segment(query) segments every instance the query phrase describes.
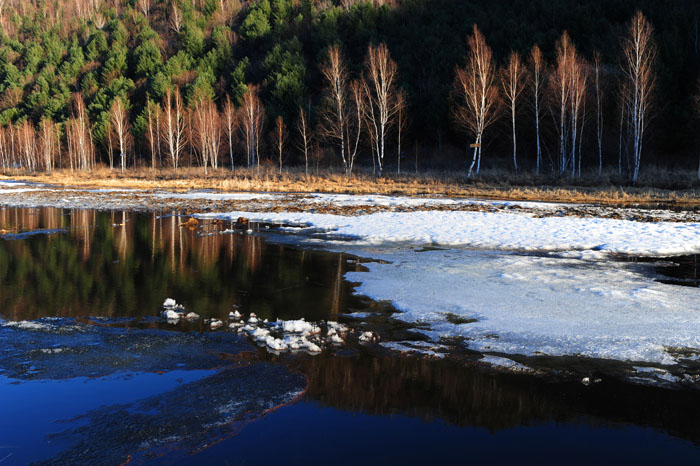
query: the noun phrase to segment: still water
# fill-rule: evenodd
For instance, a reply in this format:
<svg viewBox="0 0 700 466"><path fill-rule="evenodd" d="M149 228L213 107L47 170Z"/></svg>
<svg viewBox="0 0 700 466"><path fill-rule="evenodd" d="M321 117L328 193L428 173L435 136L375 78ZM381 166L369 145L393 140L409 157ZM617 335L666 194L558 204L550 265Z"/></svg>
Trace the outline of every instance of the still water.
<svg viewBox="0 0 700 466"><path fill-rule="evenodd" d="M529 375L502 373L451 357L440 360L395 355L375 346L350 345L316 355L275 355L253 345L247 338L228 331L210 331L202 319L171 325L158 316L164 299L170 297L201 316L225 320L232 308L267 319L335 320L363 329L372 328L389 339L393 331L405 339L412 331L390 321L391 307L352 295L352 285L342 278L347 270L362 270L361 260L352 256L291 246L273 227L208 221L188 226L187 219L167 212L152 214L84 210L0 208L0 317L6 321L0 328L0 465L38 462L46 464L315 464L438 464L442 463L615 464L696 463L700 458L700 397L696 392L646 387L608 380L590 386ZM381 310L388 318L365 322L346 314Z"/></svg>

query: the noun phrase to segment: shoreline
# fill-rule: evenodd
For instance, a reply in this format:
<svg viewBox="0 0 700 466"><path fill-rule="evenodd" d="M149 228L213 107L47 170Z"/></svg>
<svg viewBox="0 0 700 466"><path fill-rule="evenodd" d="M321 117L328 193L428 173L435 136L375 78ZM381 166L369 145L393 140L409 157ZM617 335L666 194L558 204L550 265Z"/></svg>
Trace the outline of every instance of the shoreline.
<svg viewBox="0 0 700 466"><path fill-rule="evenodd" d="M377 194L414 197L435 196L450 198L469 198L489 200L521 201L579 204L593 204L616 207L640 207L682 209L700 209L700 189L687 189L673 190L649 187L614 186L610 184L590 185L590 180L583 180L589 185L553 185L557 180L548 179L548 183L538 186L519 183L518 179L505 178L502 182L491 181L491 177L470 181L455 175L389 175L380 179L370 174L359 173L350 178L338 173L326 172L320 175L286 171L280 174L275 170L262 170L260 174L248 169L237 169L235 173L223 168L204 176L197 168L184 168L176 172L169 169L152 170L148 169L131 169L123 173L101 169L90 172L72 172L65 170L48 173L0 173L0 181L19 181L53 185L65 188L92 189L107 188L137 189L198 190L206 189L224 192L254 192L300 194L320 193L327 194Z"/></svg>

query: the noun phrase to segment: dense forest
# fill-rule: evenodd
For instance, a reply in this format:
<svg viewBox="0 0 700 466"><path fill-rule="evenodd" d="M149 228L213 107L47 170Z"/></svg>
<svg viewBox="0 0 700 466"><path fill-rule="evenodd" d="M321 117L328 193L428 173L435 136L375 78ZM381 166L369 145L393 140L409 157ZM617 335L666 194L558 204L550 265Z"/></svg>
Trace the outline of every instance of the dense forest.
<svg viewBox="0 0 700 466"><path fill-rule="evenodd" d="M99 163L111 166L176 166L228 167L264 164L283 166L334 167L351 172L355 160L365 170L393 172L401 167L471 171L472 151L486 167L539 171L565 177L600 171L600 165L635 178L636 133L625 52L638 10L649 25L648 90L643 96L645 104L642 165L690 168L698 164L698 82L700 7L696 1L514 0L397 0L391 1L323 0L0 0L0 161L5 168L40 170L56 168L89 169ZM477 44L490 51L489 99L493 105L483 136L469 123L468 86ZM567 116L556 101L565 88L559 72L567 66Z"/></svg>

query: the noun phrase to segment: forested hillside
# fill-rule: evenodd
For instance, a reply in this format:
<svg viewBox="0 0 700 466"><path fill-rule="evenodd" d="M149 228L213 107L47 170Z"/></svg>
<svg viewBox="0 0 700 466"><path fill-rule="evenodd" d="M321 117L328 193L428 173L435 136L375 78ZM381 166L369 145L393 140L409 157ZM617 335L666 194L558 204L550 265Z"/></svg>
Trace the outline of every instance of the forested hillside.
<svg viewBox="0 0 700 466"><path fill-rule="evenodd" d="M554 79L563 32L567 31L584 79L580 103L572 128L579 131L567 144L579 145L578 173L598 169L601 154L604 167L632 171L631 124L624 112L623 44L636 11L641 11L652 26L656 55L652 66L655 80L644 137L643 164L697 167L698 148L698 81L700 9L697 1L515 0L397 0L389 2L294 0L0 0L0 154L5 168L50 169L54 167L89 168L96 163L152 166L198 165L216 167L252 164L269 160L278 165L343 166L343 160L356 155L357 163L370 169L383 161L387 171L396 171L398 152L412 171L418 158L420 167L465 170L472 156L467 147L478 139L458 120L460 96L456 68L467 66L468 42L476 24L492 51L496 68L506 67L511 52L518 52L524 74L512 108L505 92L505 71L495 70L494 85L498 88L496 120L483 134L484 165L514 169L512 122L517 120L517 154L520 170L535 170L537 158L531 54L534 45L542 49L541 117L542 171L561 173ZM385 135L378 128L382 103L367 48L372 45L377 52L386 43L386 63L395 64L395 80L390 83ZM329 50L338 50L343 80L342 96L348 111L338 116L329 74Z"/></svg>

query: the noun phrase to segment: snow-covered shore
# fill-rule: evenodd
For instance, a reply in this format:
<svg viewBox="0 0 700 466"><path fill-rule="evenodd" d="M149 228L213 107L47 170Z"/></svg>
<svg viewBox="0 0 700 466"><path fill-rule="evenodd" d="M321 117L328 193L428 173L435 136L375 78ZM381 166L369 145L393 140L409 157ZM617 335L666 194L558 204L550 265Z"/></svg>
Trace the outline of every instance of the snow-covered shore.
<svg viewBox="0 0 700 466"><path fill-rule="evenodd" d="M202 215L234 219L243 216L255 221L278 223L298 226L300 234L307 230L322 231L352 240L361 245L381 246L399 243L415 246L454 246L490 250L513 250L537 252L570 251L614 253L656 257L700 253L700 223L660 222L656 223L609 219L569 217L538 217L518 213L443 211L383 212L364 215L346 216L310 213L273 213L237 211Z"/></svg>

